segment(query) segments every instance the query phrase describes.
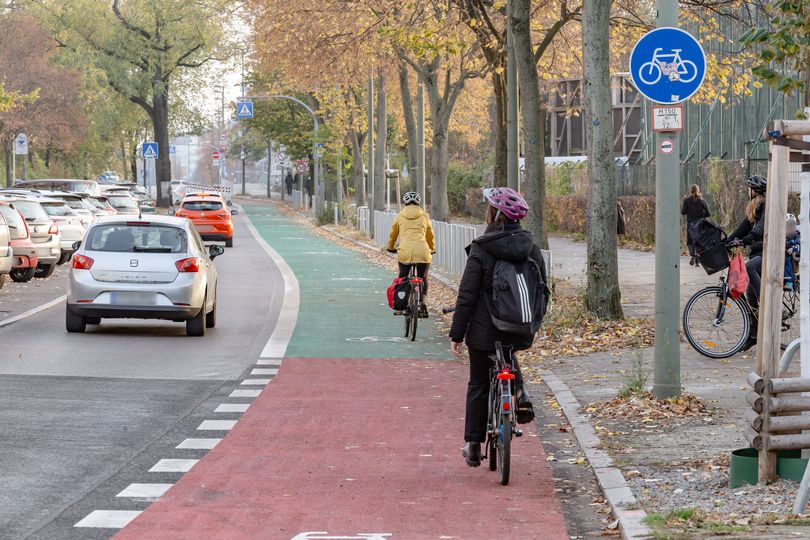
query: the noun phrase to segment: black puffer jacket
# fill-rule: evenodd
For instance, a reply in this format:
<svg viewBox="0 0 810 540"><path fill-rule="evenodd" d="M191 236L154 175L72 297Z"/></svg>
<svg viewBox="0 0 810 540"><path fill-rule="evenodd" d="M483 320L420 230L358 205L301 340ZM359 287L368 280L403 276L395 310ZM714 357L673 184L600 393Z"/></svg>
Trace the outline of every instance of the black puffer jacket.
<svg viewBox="0 0 810 540"><path fill-rule="evenodd" d="M491 226L467 248L468 258L460 285L453 320L449 334L451 339L456 342L465 341L468 347L486 350L494 350L494 342L499 341L518 350L529 348L534 339L502 332L496 329L492 322L490 312L485 298L492 297L492 276L497 260L524 261L528 257L534 259L543 269L545 264L540 249L535 245L529 232L522 229L519 223L506 223L502 230Z"/></svg>
<svg viewBox="0 0 810 540"><path fill-rule="evenodd" d="M749 258L762 254L763 247L765 220L765 203L761 203L758 207L755 214L756 222L752 224L746 217L731 234L728 238L728 241L739 240L746 246L750 246L749 254Z"/></svg>

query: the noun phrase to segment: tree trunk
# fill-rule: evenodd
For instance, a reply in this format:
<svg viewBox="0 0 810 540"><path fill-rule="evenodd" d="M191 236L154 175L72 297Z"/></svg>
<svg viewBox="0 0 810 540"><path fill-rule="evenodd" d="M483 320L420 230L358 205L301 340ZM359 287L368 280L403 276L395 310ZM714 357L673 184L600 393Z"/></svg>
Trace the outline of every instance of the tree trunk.
<svg viewBox="0 0 810 540"><path fill-rule="evenodd" d="M151 117L156 141L158 145L158 156L155 161L156 169L156 206L165 208L171 205L167 196L171 179L171 169L168 124L169 107L168 102L168 89L165 85L160 89L154 89L152 109L153 113Z"/></svg>
<svg viewBox="0 0 810 540"><path fill-rule="evenodd" d="M377 85L376 126L376 144L375 148L374 187L374 206L375 210L383 210L387 198L386 193L386 165L387 135L387 107L386 82L384 74L379 74L376 84Z"/></svg>
<svg viewBox="0 0 810 540"><path fill-rule="evenodd" d="M409 174L412 184L412 190L417 192L418 188L415 184L416 180L414 174L418 166L418 142L417 127L415 118L412 94L410 90L409 71L406 63L401 62L399 72L400 91L403 108L404 120L407 137L407 150Z"/></svg>
<svg viewBox="0 0 810 540"><path fill-rule="evenodd" d="M427 181L429 182L431 218L444 222L449 216L449 206L447 190L448 186L448 168L449 160L447 135L448 133L449 117L452 112L446 101L448 96L441 96L436 84L439 78L435 68L424 81L425 89L428 99L432 130L432 143L430 157L430 165L427 172Z"/></svg>
<svg viewBox="0 0 810 540"><path fill-rule="evenodd" d="M494 131L495 135L494 148L495 158L494 175L494 186L506 187L507 183L507 133L506 120L507 98L505 72L500 74L496 73L492 74L493 92L493 98L495 102L495 106Z"/></svg>
<svg viewBox="0 0 810 540"><path fill-rule="evenodd" d="M353 184L355 192L355 203L358 208L365 204L365 180L363 156L364 137L355 130L350 128L349 136L352 146L352 156L353 180Z"/></svg>
<svg viewBox="0 0 810 540"><path fill-rule="evenodd" d="M3 145L5 160L5 172L6 180L5 184L8 188L12 187L12 158L11 154L12 150L10 141L8 139L3 141Z"/></svg>
<svg viewBox="0 0 810 540"><path fill-rule="evenodd" d="M137 144L132 146L130 154L130 174L131 176L129 180L137 183L138 180L137 175L137 161L138 157Z"/></svg>
<svg viewBox="0 0 810 540"><path fill-rule="evenodd" d="M611 0L589 0L583 3L583 37L585 120L588 156L589 195L587 213L587 277L586 306L595 316L614 319L622 317L617 263L617 201L615 167L613 152L613 130L610 91L609 58L609 33Z"/></svg>
<svg viewBox="0 0 810 540"><path fill-rule="evenodd" d="M536 243L544 248L548 247L544 218L545 197L544 140L544 114L540 100L537 70L533 52L530 26L531 0L512 0L512 27L521 101L521 111L524 135L525 176L522 190L530 207L527 225Z"/></svg>

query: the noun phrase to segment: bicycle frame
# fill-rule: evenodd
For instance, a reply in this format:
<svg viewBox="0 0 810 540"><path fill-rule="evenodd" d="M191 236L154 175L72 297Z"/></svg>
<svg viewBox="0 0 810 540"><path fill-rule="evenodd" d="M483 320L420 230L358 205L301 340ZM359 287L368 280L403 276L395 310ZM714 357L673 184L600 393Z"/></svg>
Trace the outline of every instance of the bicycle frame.
<svg viewBox="0 0 810 540"><path fill-rule="evenodd" d="M514 416L514 395L513 388L516 377L513 358L510 350L509 361L506 361L501 343L497 341L495 361L493 366L490 370L491 377L490 381L487 438L486 448L489 449L489 442L500 434L495 432L496 426L496 416L501 414ZM511 437L512 433L507 435Z"/></svg>

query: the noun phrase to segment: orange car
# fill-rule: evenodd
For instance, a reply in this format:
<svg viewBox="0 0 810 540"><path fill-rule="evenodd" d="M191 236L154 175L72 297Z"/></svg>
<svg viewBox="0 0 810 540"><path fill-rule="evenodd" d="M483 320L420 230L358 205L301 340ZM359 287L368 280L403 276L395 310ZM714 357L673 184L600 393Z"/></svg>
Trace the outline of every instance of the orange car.
<svg viewBox="0 0 810 540"><path fill-rule="evenodd" d="M233 247L233 228L232 215L237 215L235 210L228 211L223 200L220 195L194 194L185 197L175 213L176 217L184 217L191 220L199 233L204 240L224 240L226 247Z"/></svg>

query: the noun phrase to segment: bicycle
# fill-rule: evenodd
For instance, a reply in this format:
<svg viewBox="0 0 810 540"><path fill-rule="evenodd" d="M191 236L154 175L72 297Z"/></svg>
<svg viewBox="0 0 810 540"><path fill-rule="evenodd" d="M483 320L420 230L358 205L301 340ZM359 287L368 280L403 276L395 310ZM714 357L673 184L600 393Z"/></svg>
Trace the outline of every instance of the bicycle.
<svg viewBox="0 0 810 540"><path fill-rule="evenodd" d="M686 84L692 82L697 76L697 67L694 62L687 60L683 60L680 55L682 49L672 49L670 53L662 53L663 48L656 48L650 61L643 63L639 70L638 76L641 81L648 85L656 84L664 74L672 81L678 81ZM644 74L645 68L647 68L650 79L645 78ZM669 63L663 60L671 60Z"/></svg>
<svg viewBox="0 0 810 540"><path fill-rule="evenodd" d="M725 275L721 275L719 285L706 287L696 292L689 300L684 308L683 319L684 334L691 346L701 354L710 358L727 358L743 350L755 336L751 336L752 321L758 318L757 312L749 304L744 294L736 299L731 298L729 286ZM799 335L799 276L797 275L792 288L783 288L782 303L782 322L780 344L783 350Z"/></svg>
<svg viewBox="0 0 810 540"><path fill-rule="evenodd" d="M421 317L420 312L420 307L422 302L424 281L417 274L416 265L411 265L408 277L409 289L407 308L402 313L405 318L405 337L410 339L411 341L415 341L417 331L418 321Z"/></svg>

